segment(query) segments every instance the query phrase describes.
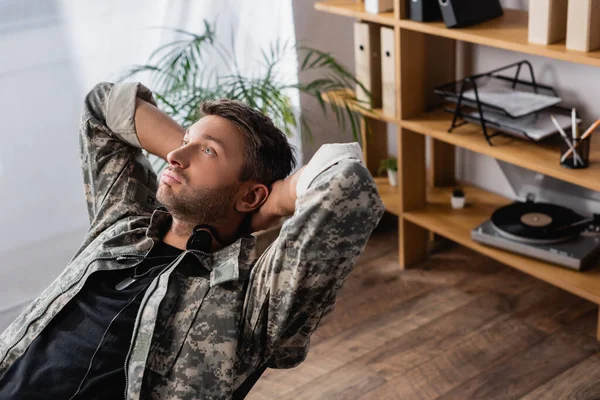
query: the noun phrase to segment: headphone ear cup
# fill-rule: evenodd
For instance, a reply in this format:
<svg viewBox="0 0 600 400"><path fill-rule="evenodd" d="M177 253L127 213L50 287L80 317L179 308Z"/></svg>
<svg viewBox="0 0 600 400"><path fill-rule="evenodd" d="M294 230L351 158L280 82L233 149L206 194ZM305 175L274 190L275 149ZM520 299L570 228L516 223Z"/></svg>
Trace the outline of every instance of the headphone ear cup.
<svg viewBox="0 0 600 400"><path fill-rule="evenodd" d="M204 230L194 228L194 231L188 240L186 244L186 249L191 250L197 250L205 252L209 252L212 248L212 237L210 233Z"/></svg>

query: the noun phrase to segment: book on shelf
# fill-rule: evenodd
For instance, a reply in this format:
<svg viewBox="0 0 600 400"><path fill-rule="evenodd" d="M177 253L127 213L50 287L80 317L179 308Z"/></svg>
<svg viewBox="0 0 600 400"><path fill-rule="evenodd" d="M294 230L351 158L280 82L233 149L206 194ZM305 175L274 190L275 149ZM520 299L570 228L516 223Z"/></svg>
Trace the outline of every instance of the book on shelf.
<svg viewBox="0 0 600 400"><path fill-rule="evenodd" d="M567 29L567 20L568 0L530 0L528 18L528 41L535 44L541 44L546 45L565 40Z"/></svg>
<svg viewBox="0 0 600 400"><path fill-rule="evenodd" d="M600 0L570 0L568 7L567 31L566 44L567 49L582 51L591 51L600 48Z"/></svg>
<svg viewBox="0 0 600 400"><path fill-rule="evenodd" d="M392 11L393 7L394 0L364 0L365 7L365 11L372 14L377 14Z"/></svg>

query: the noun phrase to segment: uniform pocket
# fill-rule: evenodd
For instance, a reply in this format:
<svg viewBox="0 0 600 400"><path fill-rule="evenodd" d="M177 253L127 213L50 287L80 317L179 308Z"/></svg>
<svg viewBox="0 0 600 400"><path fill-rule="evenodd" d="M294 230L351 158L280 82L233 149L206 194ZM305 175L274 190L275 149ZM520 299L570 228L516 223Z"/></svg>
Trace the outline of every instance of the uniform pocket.
<svg viewBox="0 0 600 400"><path fill-rule="evenodd" d="M127 203L139 205L142 209L151 211L155 209L158 205L156 197L156 191L148 187L135 178L129 178L126 189L125 199Z"/></svg>
<svg viewBox="0 0 600 400"><path fill-rule="evenodd" d="M147 364L148 369L164 376L169 373L179 356L181 349L193 322L210 288L209 281L203 278L187 278L176 273L179 290L175 291L167 298L165 304L161 304L161 308L166 307L158 313L165 316L165 323L155 331Z"/></svg>

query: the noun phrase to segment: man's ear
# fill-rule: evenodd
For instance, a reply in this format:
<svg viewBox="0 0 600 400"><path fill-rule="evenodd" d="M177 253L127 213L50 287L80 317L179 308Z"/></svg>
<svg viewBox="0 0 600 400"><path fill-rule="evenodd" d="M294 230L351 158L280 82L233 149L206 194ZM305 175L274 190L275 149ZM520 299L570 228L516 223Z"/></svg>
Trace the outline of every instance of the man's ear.
<svg viewBox="0 0 600 400"><path fill-rule="evenodd" d="M245 187L246 193L240 198L236 201L235 207L238 212L245 213L251 212L257 210L265 202L269 195L269 190L267 186L263 184L259 183L253 183L249 186Z"/></svg>

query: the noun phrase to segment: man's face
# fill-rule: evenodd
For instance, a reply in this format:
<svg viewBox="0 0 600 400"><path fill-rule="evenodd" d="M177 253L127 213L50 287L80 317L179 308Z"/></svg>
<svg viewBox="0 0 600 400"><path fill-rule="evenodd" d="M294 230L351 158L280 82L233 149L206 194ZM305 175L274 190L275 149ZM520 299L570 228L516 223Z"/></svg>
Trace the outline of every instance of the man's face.
<svg viewBox="0 0 600 400"><path fill-rule="evenodd" d="M242 134L233 123L222 117L216 116L206 116L191 126L188 130L180 147L170 152L167 157L170 166L165 169L160 177L157 198L170 212L176 218L194 223L216 224L224 221L233 210L240 186L239 178L244 158L243 152L244 142Z"/></svg>

